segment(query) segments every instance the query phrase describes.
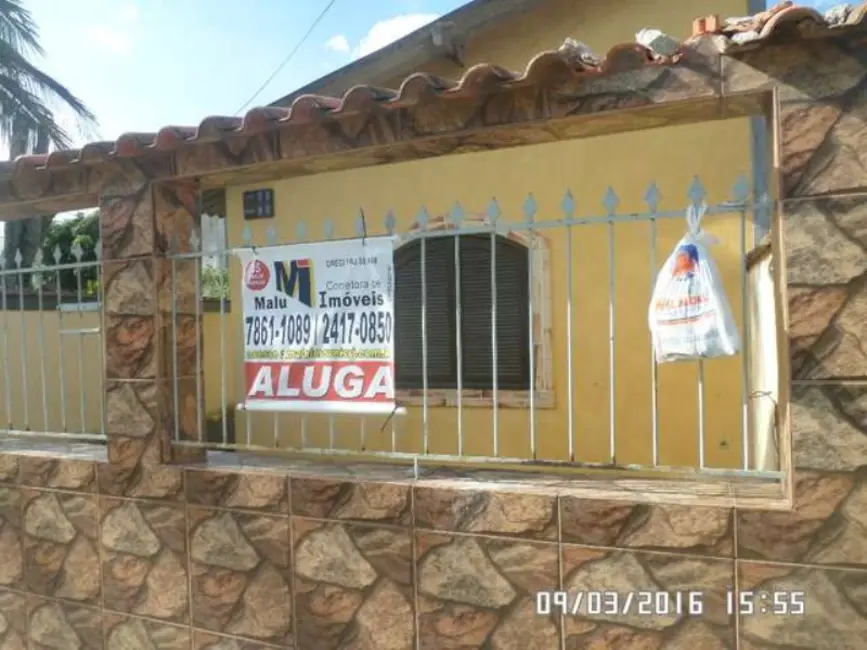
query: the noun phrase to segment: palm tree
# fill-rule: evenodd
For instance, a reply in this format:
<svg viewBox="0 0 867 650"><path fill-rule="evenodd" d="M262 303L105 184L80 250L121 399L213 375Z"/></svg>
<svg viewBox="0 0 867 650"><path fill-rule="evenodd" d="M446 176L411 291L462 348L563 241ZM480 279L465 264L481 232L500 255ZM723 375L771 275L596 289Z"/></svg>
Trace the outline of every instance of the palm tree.
<svg viewBox="0 0 867 650"><path fill-rule="evenodd" d="M82 127L95 126L95 117L83 103L63 85L31 63L28 57L34 54L44 54L38 39L38 30L29 11L23 7L21 0L0 0L0 137L9 144L9 157L13 158L26 153L48 153L51 144L60 149L67 148L71 145L71 137L57 122L49 104L64 104L76 114ZM7 269L30 267L54 215L7 222L4 227L3 263ZM7 273L6 284L15 279Z"/></svg>
<svg viewBox="0 0 867 650"><path fill-rule="evenodd" d="M0 0L0 137L8 142L26 137L27 151L33 150L40 130L56 148L68 148L72 142L69 134L58 125L49 104L58 103L65 104L78 116L83 126L93 125L96 119L83 102L59 82L43 72L29 61L29 56L43 53L38 37L38 29L29 11L23 7L21 0Z"/></svg>

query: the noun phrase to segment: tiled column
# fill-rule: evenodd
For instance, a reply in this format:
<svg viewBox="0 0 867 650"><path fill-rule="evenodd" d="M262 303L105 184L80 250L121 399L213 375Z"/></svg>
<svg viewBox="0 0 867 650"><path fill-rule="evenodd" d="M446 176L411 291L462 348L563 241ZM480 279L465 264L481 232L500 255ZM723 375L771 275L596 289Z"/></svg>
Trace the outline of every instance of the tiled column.
<svg viewBox="0 0 867 650"><path fill-rule="evenodd" d="M104 279L105 401L110 466L101 472L101 490L111 494L138 497L161 498L179 496L182 488L181 471L167 463L179 459L179 452L170 445L177 429L181 438L194 438L198 435L196 399L202 392L196 380L196 334L202 332L196 323L195 278L199 261L177 261L173 283L171 262L166 257L170 241L176 235L183 251L196 224L198 187L192 182L159 183L156 179L166 177L172 160L157 157L143 161L120 161L102 183L100 200ZM173 380L175 367L179 378L177 384Z"/></svg>
<svg viewBox="0 0 867 650"><path fill-rule="evenodd" d="M737 523L738 578L741 590L784 592L788 589L804 592L805 616L742 616L739 629L742 641L760 647L862 647L867 629L867 427L867 204L864 198L867 180L860 154L867 144L863 122L867 106L861 41L844 35L829 42L800 41L724 62L724 75L731 92L776 86L780 119L780 199L789 317L791 420L794 473L793 509L785 512L739 512Z"/></svg>

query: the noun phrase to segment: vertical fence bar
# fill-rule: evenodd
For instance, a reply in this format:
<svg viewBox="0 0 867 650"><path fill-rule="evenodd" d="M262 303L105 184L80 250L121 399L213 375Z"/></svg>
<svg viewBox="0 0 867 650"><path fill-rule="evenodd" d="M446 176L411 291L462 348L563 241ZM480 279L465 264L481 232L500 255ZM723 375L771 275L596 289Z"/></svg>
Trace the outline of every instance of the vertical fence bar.
<svg viewBox="0 0 867 650"><path fill-rule="evenodd" d="M453 239L454 243L455 296L456 302L455 315L456 339L456 372L457 380L456 393L458 452L459 457L464 455L463 427L463 405L462 401L463 385L463 358L462 335L462 299L461 284L462 280L461 269L460 240L459 232L461 227L463 215L463 209L460 203L456 203L452 211L452 221L456 232Z"/></svg>
<svg viewBox="0 0 867 650"><path fill-rule="evenodd" d="M498 359L497 326L497 291L496 272L497 226L501 211L495 197L489 207L489 217L491 225L490 243L491 247L491 265L490 269L491 283L491 319L492 373L492 419L493 453L494 457L499 457L499 421L498 404L499 400L498 389Z"/></svg>
<svg viewBox="0 0 867 650"><path fill-rule="evenodd" d="M327 240L332 240L334 237L334 222L331 217L327 217L324 221L323 228L324 235ZM329 413L328 417L329 427L329 449L333 450L335 447L335 423L333 414Z"/></svg>
<svg viewBox="0 0 867 650"><path fill-rule="evenodd" d="M302 449L307 448L307 415L303 413L300 416L300 432ZM305 220L299 220L296 225L296 238L298 242L302 242L306 241L307 235L307 225ZM314 322L314 341L316 338L316 334L315 332L316 326Z"/></svg>
<svg viewBox="0 0 867 650"><path fill-rule="evenodd" d="M704 361L698 360L698 367L697 388L698 394L697 398L698 404L698 438L699 468L704 469L706 465L705 414ZM697 175L691 183L687 193L687 195L691 202L691 209L696 210L702 215L707 206L704 202L707 193ZM697 228L701 229L699 220Z"/></svg>
<svg viewBox="0 0 867 650"><path fill-rule="evenodd" d="M742 469L749 470L751 456L750 447L749 404L750 351L749 296L749 289L748 273L746 265L747 241L747 210L746 205L749 198L749 185L745 177L741 176L736 183L734 191L735 201L741 203L740 218L740 254L742 305L741 330L743 334L743 339L741 355L742 413Z"/></svg>
<svg viewBox="0 0 867 650"><path fill-rule="evenodd" d="M23 407L24 409L23 428L28 431L30 430L29 421L29 406L27 346L27 330L24 312L24 274L22 265L23 261L22 254L20 248L16 253L15 261L17 265L19 321L20 321L22 342L20 356L22 367Z"/></svg>
<svg viewBox="0 0 867 650"><path fill-rule="evenodd" d="M6 268L5 256L0 250L0 279L2 279L2 283L0 283L0 305L2 305L2 317L3 321L2 326L3 337L4 379L5 405L5 410L8 428L13 428L12 405L11 395L10 372L9 338L8 331L8 317L7 290L10 270Z"/></svg>
<svg viewBox="0 0 867 650"><path fill-rule="evenodd" d="M574 198L570 190L567 190L561 205L565 217L569 222L566 228L567 232L566 253L567 293L566 318L567 362L567 393L568 397L567 404L568 411L567 422L568 450L570 462L575 462L574 419L574 371L573 348L573 254L572 229L571 221L575 216L575 205Z"/></svg>
<svg viewBox="0 0 867 650"><path fill-rule="evenodd" d="M528 258L528 278L527 282L528 298L528 330L529 382L529 406L530 444L531 457L537 460L536 421L535 398L536 387L535 382L535 326L533 293L534 281L534 263L535 233L532 226L537 210L537 204L534 197L530 194L524 204L523 208L526 222L528 226L527 233L529 239L527 252Z"/></svg>
<svg viewBox="0 0 867 650"><path fill-rule="evenodd" d="M274 448L279 448L279 436L280 414L277 410L272 414L273 424L273 442L272 444ZM266 230L265 237L267 246L273 246L277 245L277 232L275 227L272 223Z"/></svg>
<svg viewBox="0 0 867 650"><path fill-rule="evenodd" d="M658 401L658 368L654 346L651 340L650 361L651 399L652 452L652 463L655 468L660 463L659 450L659 424ZM652 218L650 222L650 292L652 301L657 276L656 261L656 249L657 227L656 219Z"/></svg>
<svg viewBox="0 0 867 650"><path fill-rule="evenodd" d="M240 327L240 344L239 348L241 357L240 370L240 384L243 388L243 403L246 404L246 386L245 367L246 356L245 347L246 343L244 327ZM250 447L251 441L251 415L249 410L244 409L245 437L246 445ZM242 239L245 246L252 248L254 252L252 231L246 222L242 230ZM241 272L243 275L243 268Z"/></svg>
<svg viewBox="0 0 867 650"><path fill-rule="evenodd" d="M172 321L171 325L172 337L171 346L172 352L172 356L174 404L173 412L174 424L174 437L176 442L180 442L180 413L179 376L179 367L177 338L177 299L176 260L175 255L179 249L177 237L173 235L171 248L172 254L170 265L171 281L170 279L171 291L171 315Z"/></svg>
<svg viewBox="0 0 867 650"><path fill-rule="evenodd" d="M391 237L395 237L396 219L393 212L390 208L385 214L384 223L385 232ZM392 453L396 452L397 434L395 420L396 419L392 414L389 424L390 428L391 448ZM394 282L392 283L392 300L394 300L395 295ZM393 251L396 247L396 239L392 241ZM394 304L392 301L392 310L394 309ZM396 277L392 279L396 282ZM397 396L396 401L397 404Z"/></svg>
<svg viewBox="0 0 867 650"><path fill-rule="evenodd" d="M96 297L98 309L99 344L98 343L99 355L99 368L104 368L105 354L105 317L102 266L101 262L102 258L102 243L101 238L96 241L94 249L95 259L94 265L96 276ZM99 400L100 406L100 433L105 435L107 427L106 416L105 389L103 372L100 372Z"/></svg>
<svg viewBox="0 0 867 650"><path fill-rule="evenodd" d="M656 266L657 224L657 215L659 203L661 196L657 186L654 181L649 186L644 198L648 206L650 214L649 261L650 299L652 302L658 272ZM651 337L650 356L651 405L652 447L652 463L655 468L660 464L659 452L659 425L658 402L658 369L653 341Z"/></svg>
<svg viewBox="0 0 867 650"><path fill-rule="evenodd" d="M59 373L59 394L61 414L61 431L65 433L68 432L68 425L66 408L64 350L63 337L62 332L64 328L64 310L63 310L61 269L55 269L56 287L56 296L58 316L57 343L58 347ZM62 254L58 244L54 249L53 254L55 265L61 264ZM5 312L6 306L4 301L3 308Z"/></svg>
<svg viewBox="0 0 867 650"><path fill-rule="evenodd" d="M706 465L705 454L705 415L704 411L705 407L704 400L705 395L704 386L704 363L700 359L698 362L698 439L699 461L699 468L704 469Z"/></svg>
<svg viewBox="0 0 867 650"><path fill-rule="evenodd" d="M42 259L42 250L37 250L34 260L33 269L40 269L39 274L30 276L37 281L37 293L38 325L40 353L40 379L43 415L43 431L50 431L49 415L48 410L48 393L46 383L45 350L44 289L43 290L44 274Z"/></svg>
<svg viewBox="0 0 867 650"><path fill-rule="evenodd" d="M220 391L222 443L228 445L227 399L226 378L227 369L226 352L226 328L225 324L226 314L226 301L229 288L228 273L228 253L226 249L225 242L221 240L218 265L220 270L219 279L219 334L220 356Z"/></svg>
<svg viewBox="0 0 867 650"><path fill-rule="evenodd" d="M84 378L83 341L83 334L81 333L84 328L83 291L83 271L81 263L83 256L83 250L77 241L72 250L72 253L76 261L76 290L79 331L76 335L77 342L78 364L78 369L80 389L79 394L80 402L79 406L81 421L81 432L86 433L86 390Z"/></svg>
<svg viewBox="0 0 867 650"><path fill-rule="evenodd" d="M608 323L609 335L608 339L609 383L609 455L611 464L616 464L616 400L615 337L616 333L615 325L616 277L615 238L614 219L616 209L619 202L613 188L609 187L604 198L603 202L608 212L609 219L607 224L609 263L609 280L608 293L609 297L608 312Z"/></svg>
<svg viewBox="0 0 867 650"><path fill-rule="evenodd" d="M422 207L417 220L421 231L420 251L421 259L421 327L422 349L422 401L422 418L423 452L426 456L429 452L428 409L428 364L427 319L426 244L426 234L429 216L426 208Z"/></svg>
<svg viewBox="0 0 867 650"><path fill-rule="evenodd" d="M194 309L195 320L194 324L196 359L195 371L196 393L196 440L201 442L203 430L203 413L202 360L202 333L201 329L202 309L202 298L201 265L203 261L201 239L194 228L189 237L189 246L192 252L198 255L191 260L195 266L194 281L195 304Z"/></svg>

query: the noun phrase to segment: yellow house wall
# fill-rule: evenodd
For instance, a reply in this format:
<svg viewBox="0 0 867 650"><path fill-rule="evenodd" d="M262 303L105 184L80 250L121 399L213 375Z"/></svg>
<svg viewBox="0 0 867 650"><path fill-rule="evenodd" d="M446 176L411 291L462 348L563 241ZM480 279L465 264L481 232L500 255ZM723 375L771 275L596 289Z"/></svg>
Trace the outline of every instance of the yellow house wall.
<svg viewBox="0 0 867 650"><path fill-rule="evenodd" d="M0 312L0 430L8 428L19 430L46 431L54 433L97 433L101 432L102 392L102 345L100 336L59 335L60 317L57 311L14 311ZM101 317L95 311L81 314L64 314L62 326L64 330L90 329L99 327Z"/></svg>
<svg viewBox="0 0 867 650"><path fill-rule="evenodd" d="M370 235L383 232L382 219L388 209L395 211L399 232L408 230L422 204L434 215L445 214L457 200L469 211L481 212L494 195L503 207L505 220L522 220L520 208L528 193L534 193L540 209L539 220L557 219L564 190L571 187L581 216L602 213L601 200L608 185L615 187L621 199L619 212L646 211L642 198L650 181L655 180L663 193L662 209L684 208L691 178L701 176L713 204L726 199L738 174L751 172L748 120L730 121L678 127L294 178L275 182L276 219L250 223L257 242L265 242L265 229L273 223L282 242L293 242L299 219L307 222L310 241L322 237L322 219L333 217L336 238L354 236L354 219L363 205ZM621 2L616 3L555 1L512 24L468 43L468 62L490 61L519 70L539 50L557 47L567 35L577 37L601 53L616 42L631 40L638 29L651 25L681 36L693 17L713 12L728 15L745 14L745 2L696 3L679 0L663 3ZM615 226L616 264L615 434L617 463L648 463L652 461L651 352L646 321L650 286L649 224L639 223ZM573 227L573 438L578 459L589 462L609 461L608 255L607 226ZM550 251L554 408L538 409L535 416L538 456L547 459L568 460L568 426L566 300L567 275L566 228L544 232ZM363 435L367 449L390 449L391 423L382 430L384 418L305 416L258 414L240 420L239 434L244 440L246 422L250 422L249 439L261 445L300 446L302 429L308 445L330 446L358 448ZM741 361L739 357L706 362L704 382L706 464L734 468L741 463ZM658 377L660 458L664 465L697 465L698 397L696 364L661 366ZM710 221L706 227L722 241L714 250L737 320L741 319L739 218L735 215ZM500 456L530 458L528 409L499 409ZM465 454L492 455L493 415L490 407L463 408ZM430 408L427 426L432 454L457 452L457 408ZM422 451L422 408L412 408L394 424L398 450ZM227 191L228 235L230 245L241 245L241 193L253 186L234 186ZM658 267L684 232L684 223L676 218L658 226L656 256ZM432 63L427 71L450 76L458 74L450 64ZM237 263L232 266L232 290L240 284ZM230 326L237 328L241 317L236 309ZM241 376L237 360L230 373ZM238 342L241 333L235 330L230 340Z"/></svg>
<svg viewBox="0 0 867 650"><path fill-rule="evenodd" d="M740 120L466 155L276 181L277 228L282 241L292 242L298 220L306 220L311 240L321 235L321 220L330 215L335 221L337 238L351 236L358 206L364 206L371 235L382 231L382 217L389 208L397 214L399 231L405 231L423 203L434 215L446 213L457 199L470 211L482 211L492 196L497 196L507 219L521 220L520 207L527 194L533 192L540 207L539 219L555 219L566 186L575 193L579 214L599 214L605 187L613 185L621 198L620 211L646 209L640 200L649 181L656 180L663 192L663 208L682 208L690 179L698 173L709 190L711 202L724 199L737 173L750 171L748 123ZM101 345L97 336L82 339L83 373L78 370L78 341L74 336L63 339L65 407L60 401L58 314L51 312L25 312L23 330L20 313L0 315L10 353L9 382L11 414L7 412L5 372L0 372L0 426L52 430L100 430ZM537 51L557 47L567 35L581 39L602 54L614 43L630 40L641 27L657 27L675 36L683 35L692 17L709 13L737 16L746 12L746 2L697 3L685 0L662 3L551 0L540 8L467 43L467 64L488 61L519 70ZM573 227L573 329L575 448L580 461L608 461L608 269L606 227ZM651 460L650 351L645 319L650 286L647 223L616 226L616 438L618 463L647 463ZM535 417L539 457L567 459L568 431L565 229L544 232L550 251L550 277L555 408L538 410ZM238 417L238 439L268 446L300 445L302 430L308 445L328 446L333 432L335 446L358 447L363 434L369 449L390 449L391 424L381 434L382 418L296 417L261 415ZM697 394L695 365L659 368L659 421L661 462L676 465L697 463ZM706 363L705 384L707 460L711 466L737 466L740 456L740 359ZM224 319L212 312L203 314L205 411L218 413L223 392L231 405L240 400L240 305ZM723 242L715 251L738 319L740 309L737 219L716 219L709 227ZM529 412L525 409L499 409L500 454L528 458ZM491 454L492 409L464 408L462 425L467 454ZM457 409L431 408L427 424L432 452L454 453L457 447ZM394 419L397 447L404 451L420 451L423 425L420 408L411 408L407 416ZM227 192L229 245L241 244L241 192L249 187L233 185ZM659 265L684 230L677 219L659 226L656 254ZM66 327L93 327L99 323L96 313L66 317ZM456 78L462 72L451 63L436 60L425 71ZM45 426L40 355L45 356L48 421ZM23 393L21 348L27 351L27 415ZM268 222L253 222L252 229L261 243ZM232 290L239 285L237 264L232 265ZM370 80L394 88L401 80ZM84 426L79 412L83 386L85 405Z"/></svg>
<svg viewBox="0 0 867 650"><path fill-rule="evenodd" d="M100 433L102 429L102 381L103 371L102 338L96 335L79 336L74 334L60 336L61 318L56 310L0 312L0 429L57 433ZM67 331L100 328L100 315L94 312L70 313L62 315L62 328ZM203 339L219 348L221 321L228 334L229 319L221 319L218 313L206 312L203 316ZM218 379L203 385L205 403L220 408L221 386ZM203 355L204 376L219 378L221 373L221 357L217 354ZM228 395L234 395L233 376L226 372L226 390Z"/></svg>
<svg viewBox="0 0 867 650"><path fill-rule="evenodd" d="M649 181L656 180L663 194L662 210L686 206L686 190L695 174L702 178L714 203L725 199L738 173L748 171L748 130L743 120L709 125L694 125L586 140L467 155L285 180L275 183L276 225L281 241L292 241L298 220L306 220L311 240L321 237L321 219L334 217L336 238L354 236L354 218L360 205L366 210L369 234L383 233L382 218L388 209L394 210L400 232L408 229L422 203L434 214L445 214L458 199L468 210L482 210L495 195L509 220L521 220L520 206L531 191L540 206L539 221L559 218L558 205L567 186L575 193L579 216L602 213L601 198L610 183L621 197L620 212L645 211L642 197ZM609 442L608 249L606 225L573 227L573 331L575 444L578 457L587 462L607 462ZM646 323L650 286L649 224L635 223L615 226L616 272L615 426L618 463L649 463L651 459L650 342ZM536 424L540 458L568 459L567 331L566 228L544 231L549 247L555 407L536 411ZM697 464L698 397L696 365L664 365L658 370L660 455L664 465ZM741 369L739 357L705 363L705 424L707 465L736 466L740 463L741 407ZM737 319L741 319L739 218L716 217L705 226L722 241L714 251ZM499 409L500 455L528 458L529 411L519 409ZM466 453L490 455L493 431L491 408L464 408L463 427ZM457 448L457 408L431 408L428 429L433 453L454 453ZM404 451L421 450L422 409L413 407L397 424L398 448ZM684 232L684 222L676 218L659 224L656 253L659 266ZM360 418L335 417L334 426L337 446L357 446L361 433ZM306 416L305 429L309 444L328 445L331 425L324 416ZM384 418L365 418L364 427L369 449L389 449L390 428L379 434ZM238 245L241 227L239 186L227 195L230 243ZM274 431L272 415L253 415L253 441L270 446ZM282 415L278 435L283 445L299 443L299 418ZM264 242L265 222L251 223L257 241ZM697 147L709 137L725 147ZM232 288L239 285L239 269L233 264ZM241 319L235 311L232 326Z"/></svg>

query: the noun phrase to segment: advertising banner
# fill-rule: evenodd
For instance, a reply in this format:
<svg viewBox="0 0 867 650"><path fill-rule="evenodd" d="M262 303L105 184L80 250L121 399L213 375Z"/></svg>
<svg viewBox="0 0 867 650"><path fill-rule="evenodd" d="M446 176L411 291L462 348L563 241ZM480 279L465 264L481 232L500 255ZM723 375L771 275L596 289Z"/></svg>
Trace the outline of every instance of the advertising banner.
<svg viewBox="0 0 867 650"><path fill-rule="evenodd" d="M276 246L238 251L242 266L242 287L245 397L244 408L251 410L373 414L390 414L394 409L393 301L394 289L393 242L391 236Z"/></svg>

